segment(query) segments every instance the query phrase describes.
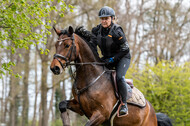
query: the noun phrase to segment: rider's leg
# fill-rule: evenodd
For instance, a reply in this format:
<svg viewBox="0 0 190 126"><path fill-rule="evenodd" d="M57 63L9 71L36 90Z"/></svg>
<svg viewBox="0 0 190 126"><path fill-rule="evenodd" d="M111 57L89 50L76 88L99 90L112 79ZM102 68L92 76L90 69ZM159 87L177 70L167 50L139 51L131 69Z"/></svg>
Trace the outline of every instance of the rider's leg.
<svg viewBox="0 0 190 126"><path fill-rule="evenodd" d="M128 113L127 102L127 86L125 82L124 83L124 79L122 79L116 83L118 83L118 90L121 97L121 103L122 101L121 106L121 107L119 111L119 115L124 115Z"/></svg>
<svg viewBox="0 0 190 126"><path fill-rule="evenodd" d="M118 86L118 90L121 97L121 99L124 104L123 103L119 112L120 115L124 115L128 113L127 102L126 103L127 99L127 86L125 80L125 75L129 67L130 63L130 59L129 59L125 57L123 57L119 62L116 67L116 73L117 71L116 77Z"/></svg>

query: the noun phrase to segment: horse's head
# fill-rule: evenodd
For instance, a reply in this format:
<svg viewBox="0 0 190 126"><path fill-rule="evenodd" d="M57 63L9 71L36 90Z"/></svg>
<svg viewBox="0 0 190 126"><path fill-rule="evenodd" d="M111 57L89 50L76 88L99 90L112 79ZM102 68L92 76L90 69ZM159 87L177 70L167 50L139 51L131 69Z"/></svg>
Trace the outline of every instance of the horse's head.
<svg viewBox="0 0 190 126"><path fill-rule="evenodd" d="M59 30L54 28L54 29L58 36L59 36L57 41L55 45L56 51L56 55L55 53L54 58L51 64L50 68L53 73L57 75L61 73L62 73L63 70L70 62L75 60L77 56L78 52L78 47L77 49L74 37L74 31L72 27L70 25L68 29L69 30Z"/></svg>

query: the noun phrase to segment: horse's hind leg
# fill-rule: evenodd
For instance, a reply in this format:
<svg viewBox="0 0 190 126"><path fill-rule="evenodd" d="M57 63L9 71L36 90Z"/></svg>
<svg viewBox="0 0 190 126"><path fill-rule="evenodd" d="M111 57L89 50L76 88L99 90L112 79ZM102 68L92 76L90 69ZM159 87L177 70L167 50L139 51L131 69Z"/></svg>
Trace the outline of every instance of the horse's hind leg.
<svg viewBox="0 0 190 126"><path fill-rule="evenodd" d="M98 111L97 111L93 113L90 119L86 124L85 126L99 126L101 124L105 121L105 117Z"/></svg>

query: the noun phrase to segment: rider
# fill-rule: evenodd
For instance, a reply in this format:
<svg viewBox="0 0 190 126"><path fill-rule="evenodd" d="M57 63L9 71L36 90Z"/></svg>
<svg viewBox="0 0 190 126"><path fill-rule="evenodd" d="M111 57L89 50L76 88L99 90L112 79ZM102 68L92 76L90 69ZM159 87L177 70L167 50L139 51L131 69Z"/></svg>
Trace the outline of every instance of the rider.
<svg viewBox="0 0 190 126"><path fill-rule="evenodd" d="M126 38L122 28L118 25L113 22L115 19L115 11L111 8L107 6L105 6L99 10L99 15L101 22L102 23L98 25L92 29L92 35L93 33L92 42L95 48L97 48L97 44L98 45L100 49L103 56L101 59L105 62L107 67L110 69L116 68L116 79L118 87L118 90L121 97L123 103L119 111L119 115L123 115L128 114L128 109L126 100L127 98L127 86L125 80L125 75L129 67L130 63L130 59L131 59L129 46Z"/></svg>

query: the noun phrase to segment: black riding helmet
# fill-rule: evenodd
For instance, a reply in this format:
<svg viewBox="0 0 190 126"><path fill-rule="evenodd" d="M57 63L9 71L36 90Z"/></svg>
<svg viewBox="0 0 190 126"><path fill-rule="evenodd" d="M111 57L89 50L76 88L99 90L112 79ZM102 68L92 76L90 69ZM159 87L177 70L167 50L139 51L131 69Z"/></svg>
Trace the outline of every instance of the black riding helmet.
<svg viewBox="0 0 190 126"><path fill-rule="evenodd" d="M101 8L99 12L99 17L107 17L112 16L110 17L115 17L115 12L111 7L105 6Z"/></svg>

